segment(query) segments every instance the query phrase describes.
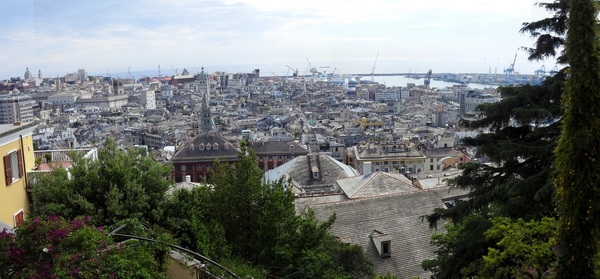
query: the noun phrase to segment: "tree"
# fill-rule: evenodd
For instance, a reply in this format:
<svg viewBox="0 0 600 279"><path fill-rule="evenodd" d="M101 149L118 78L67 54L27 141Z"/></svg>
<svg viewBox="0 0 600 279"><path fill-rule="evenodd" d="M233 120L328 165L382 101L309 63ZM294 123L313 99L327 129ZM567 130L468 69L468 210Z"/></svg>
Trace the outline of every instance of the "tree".
<svg viewBox="0 0 600 279"><path fill-rule="evenodd" d="M506 217L499 217L492 219L493 226L485 232L485 238L498 244L497 248L488 248L487 255L483 256L480 260L471 263L469 267L461 272L465 275L474 275L481 278L540 278L552 276L552 269L556 262L556 258L552 248L554 244L553 238L557 227L557 222L554 218L548 217L544 217L540 221L532 220L527 222L520 218L514 221Z"/></svg>
<svg viewBox="0 0 600 279"><path fill-rule="evenodd" d="M598 3L593 0L570 1L566 49L570 66L570 78L566 81L565 95L561 103L565 108L562 118L563 125L556 152L556 202L559 219L558 242L559 260L557 268L557 278L596 278L593 261L597 253L600 209L594 202L600 198L600 143L599 116L595 115L600 107L600 44L598 40L598 26L597 21Z"/></svg>
<svg viewBox="0 0 600 279"><path fill-rule="evenodd" d="M443 220L451 220L462 233L447 235L459 239L447 239L443 242L434 243L438 248L438 255L435 261L424 262L424 267L433 272L435 278L455 278L461 274L456 272L466 268L470 262L480 259L494 244L485 240L484 232L491 227L491 219L500 216L510 217L515 219L536 220L553 214L553 188L552 175L554 164L554 153L561 125L560 119L562 110L560 104L563 84L566 77L562 71L554 76L547 78L541 86L528 85L513 87L502 87L497 90L502 98L500 102L480 105L476 108L481 115L482 119L471 121L461 120L459 124L468 130L487 131L472 138L463 138L462 145L477 149L475 160L462 166L462 174L448 181L450 186L468 191L469 200L456 203L455 207L435 209L433 213L425 217L433 228ZM464 219L474 215L479 218L467 220L468 226L462 223ZM481 243L487 246L477 246L472 243ZM468 235L470 238L460 239Z"/></svg>
<svg viewBox="0 0 600 279"><path fill-rule="evenodd" d="M496 247L495 243L485 238L484 234L492 226L488 212L483 212L479 214L473 214L464 218L460 222L454 223L448 223L444 225L445 232L432 235L430 242L432 245L437 247L435 259L426 260L421 263L421 266L424 270L432 272L432 279L449 278L457 279L472 275L464 270L470 266L472 262L478 261L487 251L486 247Z"/></svg>
<svg viewBox="0 0 600 279"><path fill-rule="evenodd" d="M155 223L162 217L162 208L165 192L171 183L170 176L172 165L164 165L156 162L150 157L143 156L135 149L120 150L113 140L109 138L98 152L98 159L84 158L83 154L72 152L68 155L72 158L72 165L69 169L71 180L66 170L59 168L40 178L33 188L34 215L41 216L55 214L71 219L81 215L89 215L94 217L94 223L98 225L109 225L128 218L137 218L143 221Z"/></svg>
<svg viewBox="0 0 600 279"><path fill-rule="evenodd" d="M533 22L524 22L520 32L523 33L528 33L536 40L533 48L523 47L529 54L528 60L541 60L552 57L557 57L557 62L563 64L567 63L566 51L564 51L565 37L567 29L567 23L569 8L569 2L572 0L556 0L551 3L538 3L537 5L544 8L548 11L554 13L554 16Z"/></svg>
<svg viewBox="0 0 600 279"><path fill-rule="evenodd" d="M167 278L166 274L167 262L160 263L165 256L166 245L131 242L116 242L104 232L103 227L95 227L91 225L92 217L81 217L70 221L52 214L44 219L36 218L30 218L17 228L15 233L10 233L5 230L0 233L0 274L0 278Z"/></svg>
<svg viewBox="0 0 600 279"><path fill-rule="evenodd" d="M216 163L214 172L210 174L209 185L201 186L190 191L183 189L174 193L166 202L164 226L170 230L181 240L182 244L222 262L231 262L238 266L248 265L248 270L263 270L270 275L279 277L290 276L297 278L373 278L372 266L361 247L340 242L328 232L335 220L335 216L324 222L318 222L310 209L298 216L293 206L294 196L291 190L285 188L282 181L270 185L262 181L262 171L257 168L256 155L243 141L240 145L239 161L232 165Z"/></svg>

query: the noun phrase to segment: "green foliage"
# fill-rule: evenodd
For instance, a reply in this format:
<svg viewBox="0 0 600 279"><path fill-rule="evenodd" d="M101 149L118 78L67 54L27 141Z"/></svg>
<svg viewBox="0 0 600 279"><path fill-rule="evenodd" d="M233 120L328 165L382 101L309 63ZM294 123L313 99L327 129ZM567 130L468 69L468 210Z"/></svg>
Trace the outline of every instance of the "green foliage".
<svg viewBox="0 0 600 279"><path fill-rule="evenodd" d="M397 279L397 276L392 276L389 272L385 275L379 275L374 278L376 279Z"/></svg>
<svg viewBox="0 0 600 279"><path fill-rule="evenodd" d="M552 249L554 243L553 239L557 226L555 218L545 217L538 221L532 220L527 222L522 219L518 219L514 221L506 217L498 217L493 219L493 225L485 234L486 239L494 241L499 246L496 248L488 248L487 254L481 259L472 263L469 267L463 270L463 274L475 274L481 278L542 278L550 276L552 268L556 262L556 258Z"/></svg>
<svg viewBox="0 0 600 279"><path fill-rule="evenodd" d="M135 218L148 222L157 222L162 216L162 202L164 198L164 194L171 182L170 176L171 166L157 163L150 157L141 156L137 150L129 149L125 151L119 150L114 141L110 137L99 151L97 159L84 158L83 154L72 152L68 155L74 160L69 170L72 176L71 180L64 169L56 169L49 174L41 177L33 188L34 214L38 216L56 214L71 219L81 215L89 215L94 217L94 223L98 225L107 225L114 224L123 219Z"/></svg>
<svg viewBox="0 0 600 279"><path fill-rule="evenodd" d="M257 168L256 155L243 141L240 148L239 161L234 165L215 163L215 171L210 174L210 186L199 187L192 190L181 190L174 193L166 202L164 226L173 232L183 245L221 262L234 264L232 268L256 278L264 278L264 274L280 277L291 276L295 278L373 278L372 266L361 247L339 242L328 232L335 220L335 215L324 222L317 221L313 212L309 210L300 215L296 214L293 204L294 200L293 192L284 188L283 181L272 184L262 183L262 171Z"/></svg>
<svg viewBox="0 0 600 279"><path fill-rule="evenodd" d="M543 8L554 15L538 21L523 23L520 33L529 33L531 37L536 39L534 47L530 48L524 47L523 49L527 51L529 55L528 60L541 60L552 57L557 57L557 61L562 64L567 63L566 51L560 49L565 45L565 37L567 29L567 24L570 0L556 0L551 3L538 3L537 5ZM557 56L559 49L561 54Z"/></svg>
<svg viewBox="0 0 600 279"><path fill-rule="evenodd" d="M52 215L44 219L36 218L30 219L16 229L16 233L0 232L0 267L0 278L166 278L166 263L161 263L165 258L165 247L158 244L137 243L130 245L123 243L114 242L112 238L105 234L103 228L90 225L92 217L78 218L71 221Z"/></svg>
<svg viewBox="0 0 600 279"><path fill-rule="evenodd" d="M556 179L555 177L557 213L559 217L558 244L559 263L557 267L557 278L597 278L593 263L598 250L600 208L595 203L600 197L600 140L599 117L595 114L600 108L600 45L598 39L598 3L593 0L581 0L579 1L570 1L566 49L570 66L570 77L567 81L562 104L565 108L562 119L563 125L556 151Z"/></svg>
<svg viewBox="0 0 600 279"><path fill-rule="evenodd" d="M461 270L467 267L470 263L479 260L486 253L488 247L494 248L495 244L485 239L484 232L491 227L491 219L498 216L538 220L546 216L552 216L553 212L552 194L553 190L552 174L554 166L554 153L561 127L560 119L562 111L560 104L565 78L564 72L548 78L541 86L500 87L498 90L502 98L500 102L481 105L476 108L484 117L478 120L470 121L461 120L460 125L468 130L483 131L490 130L474 137L463 139L462 145L477 148L476 161L465 164L462 168L462 174L448 181L451 186L468 191L469 201L457 202L455 207L435 209L433 213L425 217L433 228L442 220L451 220L459 233L448 230L446 237L437 236L433 243L438 247L437 259L423 262L423 267L433 272L435 278L458 278Z"/></svg>
<svg viewBox="0 0 600 279"><path fill-rule="evenodd" d="M420 264L424 270L432 272L432 279L447 278L463 278L461 275L462 270L467 267L473 262L481 258L486 252L486 247L495 247L495 242L485 238L484 233L492 226L489 214L483 212L479 214L473 214L464 218L458 224L448 223L444 226L446 233L434 234L431 238L430 243L437 247L436 253L436 258L424 261Z"/></svg>

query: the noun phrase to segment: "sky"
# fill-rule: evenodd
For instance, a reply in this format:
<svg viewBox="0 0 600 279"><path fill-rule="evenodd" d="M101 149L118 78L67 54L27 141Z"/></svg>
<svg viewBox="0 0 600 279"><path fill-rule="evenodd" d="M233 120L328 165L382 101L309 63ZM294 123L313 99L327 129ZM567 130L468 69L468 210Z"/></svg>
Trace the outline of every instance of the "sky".
<svg viewBox="0 0 600 279"><path fill-rule="evenodd" d="M103 1L57 0L10 0L3 3L4 14L0 19L0 79L23 75L27 66L35 77L39 68L45 77L63 76L84 67L91 74L119 73L126 76L128 68L133 72L157 69L159 64L163 75L171 75L185 68L194 72L202 65L209 71L250 72L255 68L260 68L262 73L285 75L289 72L287 65L303 74L308 67L307 57L313 67L326 67L349 73L374 73L410 72L426 72L429 68L434 72L475 73L501 72L513 62L516 53L515 70L523 74L532 74L543 65L549 70L555 67L555 61L529 62L521 46L531 47L534 41L526 34L519 33L522 23L538 20L549 15L529 0L373 0L365 1L341 0L305 0L301 1L273 0L185 0Z"/></svg>

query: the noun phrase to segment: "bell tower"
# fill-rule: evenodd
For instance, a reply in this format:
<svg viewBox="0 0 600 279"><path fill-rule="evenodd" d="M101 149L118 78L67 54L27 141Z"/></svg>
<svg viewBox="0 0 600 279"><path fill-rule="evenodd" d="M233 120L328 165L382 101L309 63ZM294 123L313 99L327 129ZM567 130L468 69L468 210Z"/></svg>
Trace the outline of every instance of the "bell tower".
<svg viewBox="0 0 600 279"><path fill-rule="evenodd" d="M201 132L205 133L212 132L214 123L212 118L212 114L210 110L208 98L208 94L205 94L203 97L202 103L200 111L200 118L199 125Z"/></svg>

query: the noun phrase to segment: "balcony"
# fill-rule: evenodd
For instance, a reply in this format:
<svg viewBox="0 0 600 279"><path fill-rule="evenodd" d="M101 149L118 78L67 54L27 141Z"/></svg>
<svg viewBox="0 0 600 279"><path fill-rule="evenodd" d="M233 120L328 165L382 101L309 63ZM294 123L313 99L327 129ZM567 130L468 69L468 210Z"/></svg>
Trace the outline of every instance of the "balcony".
<svg viewBox="0 0 600 279"><path fill-rule="evenodd" d="M97 148L89 148L87 149L72 149L50 150L46 150L34 151L34 161L41 157L41 163L36 169L27 171L27 188L30 192L33 186L41 176L45 175L51 172L54 167L62 167L68 171L72 164L72 159L67 155L71 152L74 151L81 154L84 154L84 158L98 159ZM49 154L50 159L48 162L46 154Z"/></svg>

